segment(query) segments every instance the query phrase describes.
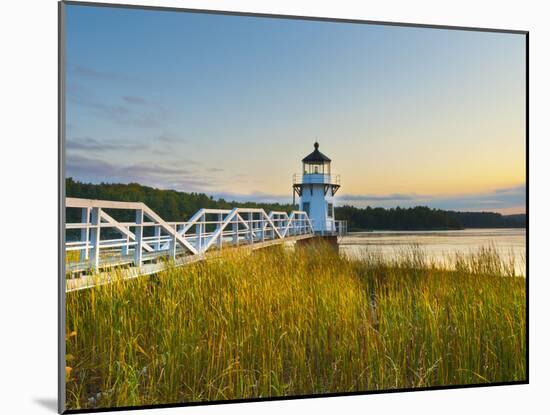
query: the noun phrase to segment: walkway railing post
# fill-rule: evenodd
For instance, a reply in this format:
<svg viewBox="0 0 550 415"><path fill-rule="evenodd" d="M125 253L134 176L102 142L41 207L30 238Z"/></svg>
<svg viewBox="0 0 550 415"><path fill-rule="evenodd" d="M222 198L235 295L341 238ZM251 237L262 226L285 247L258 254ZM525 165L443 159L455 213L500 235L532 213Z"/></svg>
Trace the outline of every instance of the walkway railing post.
<svg viewBox="0 0 550 415"><path fill-rule="evenodd" d="M90 223L90 208L82 208L81 222L85 227L81 229L81 233L80 238L83 243L84 241L84 248L80 252L80 261L83 262L89 260L89 235L90 231L89 227Z"/></svg>
<svg viewBox="0 0 550 415"><path fill-rule="evenodd" d="M154 243L155 248L157 251L160 250L161 244L160 237L161 239L161 230L160 226L155 226L154 229L155 245Z"/></svg>
<svg viewBox="0 0 550 415"><path fill-rule="evenodd" d="M177 248L176 235L174 235L172 239L173 246L171 248L171 255L174 260L175 260L177 253ZM178 234L184 230L185 225L181 224L182 225L175 225L175 229ZM185 237L185 235L182 236Z"/></svg>
<svg viewBox="0 0 550 415"><path fill-rule="evenodd" d="M253 242L253 229L254 225L253 218L253 213L249 213L248 218L249 216L249 243L252 244Z"/></svg>
<svg viewBox="0 0 550 415"><path fill-rule="evenodd" d="M220 233L217 241L217 245L218 249L222 250L223 238L223 229L222 231L223 214L221 213L218 214L218 219L217 230L220 230Z"/></svg>
<svg viewBox="0 0 550 415"><path fill-rule="evenodd" d="M263 214L260 214L260 223L259 221L260 229L260 238L263 243L265 240L265 224L266 222L264 217Z"/></svg>
<svg viewBox="0 0 550 415"><path fill-rule="evenodd" d="M204 214L201 217L199 224L198 222L197 236L198 240L197 244L199 253L202 253L203 240L203 236L205 229L205 223L204 225L206 213L202 213Z"/></svg>
<svg viewBox="0 0 550 415"><path fill-rule="evenodd" d="M134 262L134 266L141 267L143 259L142 253L143 239L143 224L144 214L142 209L136 209L136 218L135 222L136 224L135 235L135 239L136 245L135 243Z"/></svg>
<svg viewBox="0 0 550 415"><path fill-rule="evenodd" d="M236 214L233 219L232 226L233 240L233 244L234 246L238 246L239 244L239 237L238 233L239 227L239 221L238 214Z"/></svg>
<svg viewBox="0 0 550 415"><path fill-rule="evenodd" d="M124 257L125 256L129 254L129 250L130 238L128 234L126 237L126 241L125 246L124 244L121 249L121 253Z"/></svg>
<svg viewBox="0 0 550 415"><path fill-rule="evenodd" d="M100 247L100 215L101 209L96 207L91 209L91 221L90 234L91 254L89 260L90 260L89 264L92 269L99 269Z"/></svg>
<svg viewBox="0 0 550 415"><path fill-rule="evenodd" d="M170 246L170 258L174 260L176 259L176 252L177 246L176 237L174 234L171 239ZM176 232L177 234L178 230L178 225L174 225L174 229Z"/></svg>

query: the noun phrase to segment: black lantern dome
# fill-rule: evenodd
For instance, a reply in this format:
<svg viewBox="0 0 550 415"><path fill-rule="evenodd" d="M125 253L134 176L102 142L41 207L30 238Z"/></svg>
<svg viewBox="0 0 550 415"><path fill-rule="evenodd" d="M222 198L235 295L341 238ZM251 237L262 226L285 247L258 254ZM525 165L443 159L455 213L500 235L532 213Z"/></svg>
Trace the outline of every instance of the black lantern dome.
<svg viewBox="0 0 550 415"><path fill-rule="evenodd" d="M319 143L315 141L314 146L314 151L302 159L303 165L303 174L306 175L311 174L315 174L330 175L330 167L331 159L319 151Z"/></svg>
<svg viewBox="0 0 550 415"><path fill-rule="evenodd" d="M318 163L331 162L331 159L322 153L318 150L319 146L319 142L315 142L314 145L314 151L301 160L303 161L301 162L308 163Z"/></svg>

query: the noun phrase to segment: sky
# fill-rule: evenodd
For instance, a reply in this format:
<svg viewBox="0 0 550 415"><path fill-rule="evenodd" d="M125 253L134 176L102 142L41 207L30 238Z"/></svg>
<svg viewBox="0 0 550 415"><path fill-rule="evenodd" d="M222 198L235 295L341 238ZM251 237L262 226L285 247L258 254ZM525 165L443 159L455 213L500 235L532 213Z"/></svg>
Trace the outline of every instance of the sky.
<svg viewBox="0 0 550 415"><path fill-rule="evenodd" d="M314 140L320 143L319 150L332 159L332 173L340 175L342 187L337 194L336 205L403 207L420 205L443 209L513 213L525 212L526 179L525 92L525 36L518 34L498 33L237 16L66 5L66 175L85 182L138 183L165 189L199 192L238 201L292 201L292 174L301 172L301 159L312 151Z"/></svg>

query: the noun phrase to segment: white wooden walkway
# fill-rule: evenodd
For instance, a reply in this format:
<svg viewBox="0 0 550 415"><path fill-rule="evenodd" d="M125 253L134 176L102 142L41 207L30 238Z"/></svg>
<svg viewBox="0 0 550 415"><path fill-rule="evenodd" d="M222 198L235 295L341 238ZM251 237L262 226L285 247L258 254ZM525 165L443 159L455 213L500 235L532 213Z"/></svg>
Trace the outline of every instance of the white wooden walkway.
<svg viewBox="0 0 550 415"><path fill-rule="evenodd" d="M65 249L68 259L65 263L66 290L70 291L110 282L113 268L122 269L129 279L141 275L148 275L161 271L170 259L176 267L202 260L226 246L243 246L249 249L256 249L284 242L315 237L313 225L305 212L295 211L289 213L274 210L268 214L262 209L241 208L227 209L201 209L186 222L167 222L143 203L66 198L66 209L79 209L81 221L76 223L66 223L65 240ZM336 234L342 234L347 230L345 221L337 221ZM136 218L128 222L122 222L114 218L122 216Z"/></svg>

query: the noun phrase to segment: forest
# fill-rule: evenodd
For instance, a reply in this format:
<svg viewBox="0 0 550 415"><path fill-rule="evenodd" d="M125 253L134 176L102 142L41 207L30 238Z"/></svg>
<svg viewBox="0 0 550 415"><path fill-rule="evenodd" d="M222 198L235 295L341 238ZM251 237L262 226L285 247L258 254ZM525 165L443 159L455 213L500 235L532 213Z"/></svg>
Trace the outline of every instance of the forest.
<svg viewBox="0 0 550 415"><path fill-rule="evenodd" d="M372 207L360 208L346 205L334 208L337 220L347 220L349 231L370 230L424 230L478 228L520 228L526 226L526 214L508 215L492 212L463 212L434 209L424 206L405 208L388 208ZM217 199L202 193L158 189L134 183L126 184L100 183L101 184L83 183L71 178L66 178L66 196L91 199L143 202L167 221L175 221L188 219L201 208L218 208L249 207L262 208L268 212L272 210L287 211L294 210L291 204L244 202L228 201L224 199ZM78 221L78 212L67 212L67 222Z"/></svg>

